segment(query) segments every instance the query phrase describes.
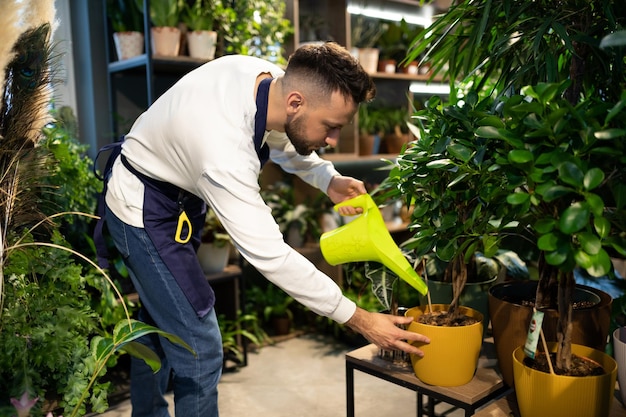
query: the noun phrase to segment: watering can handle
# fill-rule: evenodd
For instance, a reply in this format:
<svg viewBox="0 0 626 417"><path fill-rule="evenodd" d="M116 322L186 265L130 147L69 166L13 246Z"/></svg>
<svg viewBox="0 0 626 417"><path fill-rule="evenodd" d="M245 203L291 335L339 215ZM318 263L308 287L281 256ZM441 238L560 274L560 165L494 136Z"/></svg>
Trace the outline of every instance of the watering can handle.
<svg viewBox="0 0 626 417"><path fill-rule="evenodd" d="M370 195L366 193L339 203L334 206L334 211L339 211L339 207L352 206L358 208L362 208L364 213L368 211L373 208L377 208L377 206L374 202Z"/></svg>

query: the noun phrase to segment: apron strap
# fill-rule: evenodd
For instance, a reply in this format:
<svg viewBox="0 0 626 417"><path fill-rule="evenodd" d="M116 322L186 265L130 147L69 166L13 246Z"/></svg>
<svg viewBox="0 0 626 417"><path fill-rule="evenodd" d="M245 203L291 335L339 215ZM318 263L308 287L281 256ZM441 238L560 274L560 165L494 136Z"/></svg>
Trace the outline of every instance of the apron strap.
<svg viewBox="0 0 626 417"><path fill-rule="evenodd" d="M112 170L114 162L121 153L122 145L124 138L122 137L116 142L106 145L99 150L93 164L94 175L103 182L103 188L101 193L99 194L96 209L97 214L99 218L96 223L93 234L94 244L96 249L96 253L98 264L101 268L105 269L109 267L109 252L104 238L105 212L105 197L107 190L107 186ZM104 171L102 176L99 176L96 169L98 159L102 153L107 151L111 152L106 162Z"/></svg>
<svg viewBox="0 0 626 417"><path fill-rule="evenodd" d="M269 158L269 147L267 143L263 143L264 134L265 134L269 94L269 88L273 78L265 78L259 83L256 99L257 111L255 115L255 131L254 142L256 151L262 168Z"/></svg>

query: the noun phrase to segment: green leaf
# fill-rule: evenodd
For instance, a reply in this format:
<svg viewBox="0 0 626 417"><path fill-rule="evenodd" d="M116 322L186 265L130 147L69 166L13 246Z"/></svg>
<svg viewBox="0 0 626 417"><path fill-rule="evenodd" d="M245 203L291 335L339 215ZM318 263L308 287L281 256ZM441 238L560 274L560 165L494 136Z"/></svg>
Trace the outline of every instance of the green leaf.
<svg viewBox="0 0 626 417"><path fill-rule="evenodd" d="M587 253L591 255L594 255L598 253L602 247L601 240L595 235L588 232L584 232L577 235L577 237L582 249Z"/></svg>
<svg viewBox="0 0 626 417"><path fill-rule="evenodd" d="M589 206L592 212L596 216L602 216L605 207L604 202L601 197L596 194L590 193L585 194L585 200Z"/></svg>
<svg viewBox="0 0 626 417"><path fill-rule="evenodd" d="M515 163L522 164L533 161L533 156L531 152L526 150L513 150L509 152L508 156L508 160L511 162Z"/></svg>
<svg viewBox="0 0 626 417"><path fill-rule="evenodd" d="M547 203L575 191L572 189L564 186L558 185L551 186L547 183L546 186L537 187L536 191L539 196L540 194Z"/></svg>
<svg viewBox="0 0 626 417"><path fill-rule="evenodd" d="M458 143L453 143L447 147L448 152L454 157L461 160L466 163L470 160L473 154L472 150L467 147L462 145Z"/></svg>
<svg viewBox="0 0 626 417"><path fill-rule="evenodd" d="M468 173L464 173L458 176L448 184L448 188L450 188L460 182L469 175Z"/></svg>
<svg viewBox="0 0 626 417"><path fill-rule="evenodd" d="M563 264L567 259L567 250L564 248L559 248L556 250L551 252L547 252L545 256L546 262L551 265L556 266Z"/></svg>
<svg viewBox="0 0 626 417"><path fill-rule="evenodd" d="M605 175L603 171L599 168L592 168L586 172L584 176L584 182L583 180L584 188L589 191L592 190L598 186L604 181Z"/></svg>
<svg viewBox="0 0 626 417"><path fill-rule="evenodd" d="M446 243L443 247L437 246L436 250L435 251L438 257L442 260L447 262L451 261L454 256L456 250L455 246L457 241L453 240L451 241Z"/></svg>
<svg viewBox="0 0 626 417"><path fill-rule="evenodd" d="M604 217L595 217L594 220L594 228L596 232L600 237L601 238L606 238L609 236L611 227L609 220Z"/></svg>
<svg viewBox="0 0 626 417"><path fill-rule="evenodd" d="M560 178L564 182L578 188L582 188L583 184L584 175L582 171L574 163L570 162L564 162L559 165L558 170Z"/></svg>
<svg viewBox="0 0 626 417"><path fill-rule="evenodd" d="M539 219L534 225L534 230L535 230L540 234L545 234L551 232L554 228L557 222L553 219Z"/></svg>
<svg viewBox="0 0 626 417"><path fill-rule="evenodd" d="M610 258L608 254L605 250L601 249L596 255L590 255L591 265L585 268L590 275L594 277L602 277L608 275L612 268L612 263Z"/></svg>
<svg viewBox="0 0 626 417"><path fill-rule="evenodd" d="M507 196L507 202L512 205L518 205L523 204L528 201L530 197L528 193L518 192L514 193Z"/></svg>
<svg viewBox="0 0 626 417"><path fill-rule="evenodd" d="M161 367L161 361L158 355L152 350L145 345L137 342L129 342L120 350L136 358L141 359L151 368L155 374Z"/></svg>
<svg viewBox="0 0 626 417"><path fill-rule="evenodd" d="M540 250L547 251L553 251L557 249L558 245L558 239L556 235L552 233L550 233L540 236L537 242L537 245Z"/></svg>
<svg viewBox="0 0 626 417"><path fill-rule="evenodd" d="M476 123L480 126L496 128L504 128L505 126L503 122L499 117L492 115L484 117ZM478 135L481 136L483 135Z"/></svg>
<svg viewBox="0 0 626 417"><path fill-rule="evenodd" d="M441 168L445 168L454 165L450 159L442 159L438 160L432 161L425 165L429 168L436 168L434 169Z"/></svg>
<svg viewBox="0 0 626 417"><path fill-rule="evenodd" d="M596 131L593 135L598 139L603 140L612 139L624 136L626 136L626 129L610 128L612 129L608 129L601 131Z"/></svg>
<svg viewBox="0 0 626 417"><path fill-rule="evenodd" d="M579 250L575 252L574 257L576 264L586 270L587 269L592 267L593 265L593 261L592 256L591 256L583 250Z"/></svg>
<svg viewBox="0 0 626 417"><path fill-rule="evenodd" d="M622 96L622 99L617 103L613 107L609 112L609 113L606 118L604 124L608 125L613 118L619 114L626 106L626 100L624 100L624 96Z"/></svg>
<svg viewBox="0 0 626 417"><path fill-rule="evenodd" d="M589 223L590 215L590 211L587 203L577 202L569 206L562 214L559 223L559 229L564 233L570 235L584 228Z"/></svg>
<svg viewBox="0 0 626 417"><path fill-rule="evenodd" d="M487 138L498 139L503 139L503 136L501 135L502 129L495 126L487 125L489 126L481 126L477 128L475 132L476 136Z"/></svg>

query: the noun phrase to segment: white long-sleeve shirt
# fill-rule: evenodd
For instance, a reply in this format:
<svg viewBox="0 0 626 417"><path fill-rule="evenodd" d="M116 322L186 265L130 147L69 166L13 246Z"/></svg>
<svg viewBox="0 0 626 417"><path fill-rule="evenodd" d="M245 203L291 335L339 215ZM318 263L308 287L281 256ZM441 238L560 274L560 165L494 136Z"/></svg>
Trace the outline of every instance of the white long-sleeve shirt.
<svg viewBox="0 0 626 417"><path fill-rule="evenodd" d="M183 77L138 118L125 138L122 153L135 169L151 178L173 184L202 198L213 208L242 256L267 278L311 310L341 323L345 322L355 313L356 305L344 296L334 281L316 268L310 261L286 244L270 209L261 198L258 179L261 167L253 142L256 107L254 87L258 74L269 73L275 78L284 72L278 67L258 58L232 55L220 58L203 65ZM297 153L284 133L272 131L265 133L264 141L270 146L270 159L288 172L298 175L306 182L326 192L331 179L338 173L330 162L323 160L316 155L302 156ZM143 227L143 183L125 168L118 157L114 166L106 197L107 206L124 222L135 227Z"/></svg>

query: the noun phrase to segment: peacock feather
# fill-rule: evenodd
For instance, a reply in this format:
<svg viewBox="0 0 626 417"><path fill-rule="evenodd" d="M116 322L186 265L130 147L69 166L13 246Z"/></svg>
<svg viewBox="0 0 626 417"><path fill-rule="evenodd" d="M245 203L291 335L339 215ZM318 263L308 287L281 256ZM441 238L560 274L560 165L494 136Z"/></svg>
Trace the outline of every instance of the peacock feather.
<svg viewBox="0 0 626 417"><path fill-rule="evenodd" d="M52 22L54 14L53 0L26 1L1 0L3 12L8 14L11 21L6 21L6 15L0 18L0 23L8 25L0 28L0 75L0 315L2 310L4 276L3 271L8 249L20 230L46 218L38 208L43 186L42 180L50 170L50 154L37 144L43 136L42 128L51 121L49 106L52 93ZM8 49L4 40L12 42L12 47Z"/></svg>

